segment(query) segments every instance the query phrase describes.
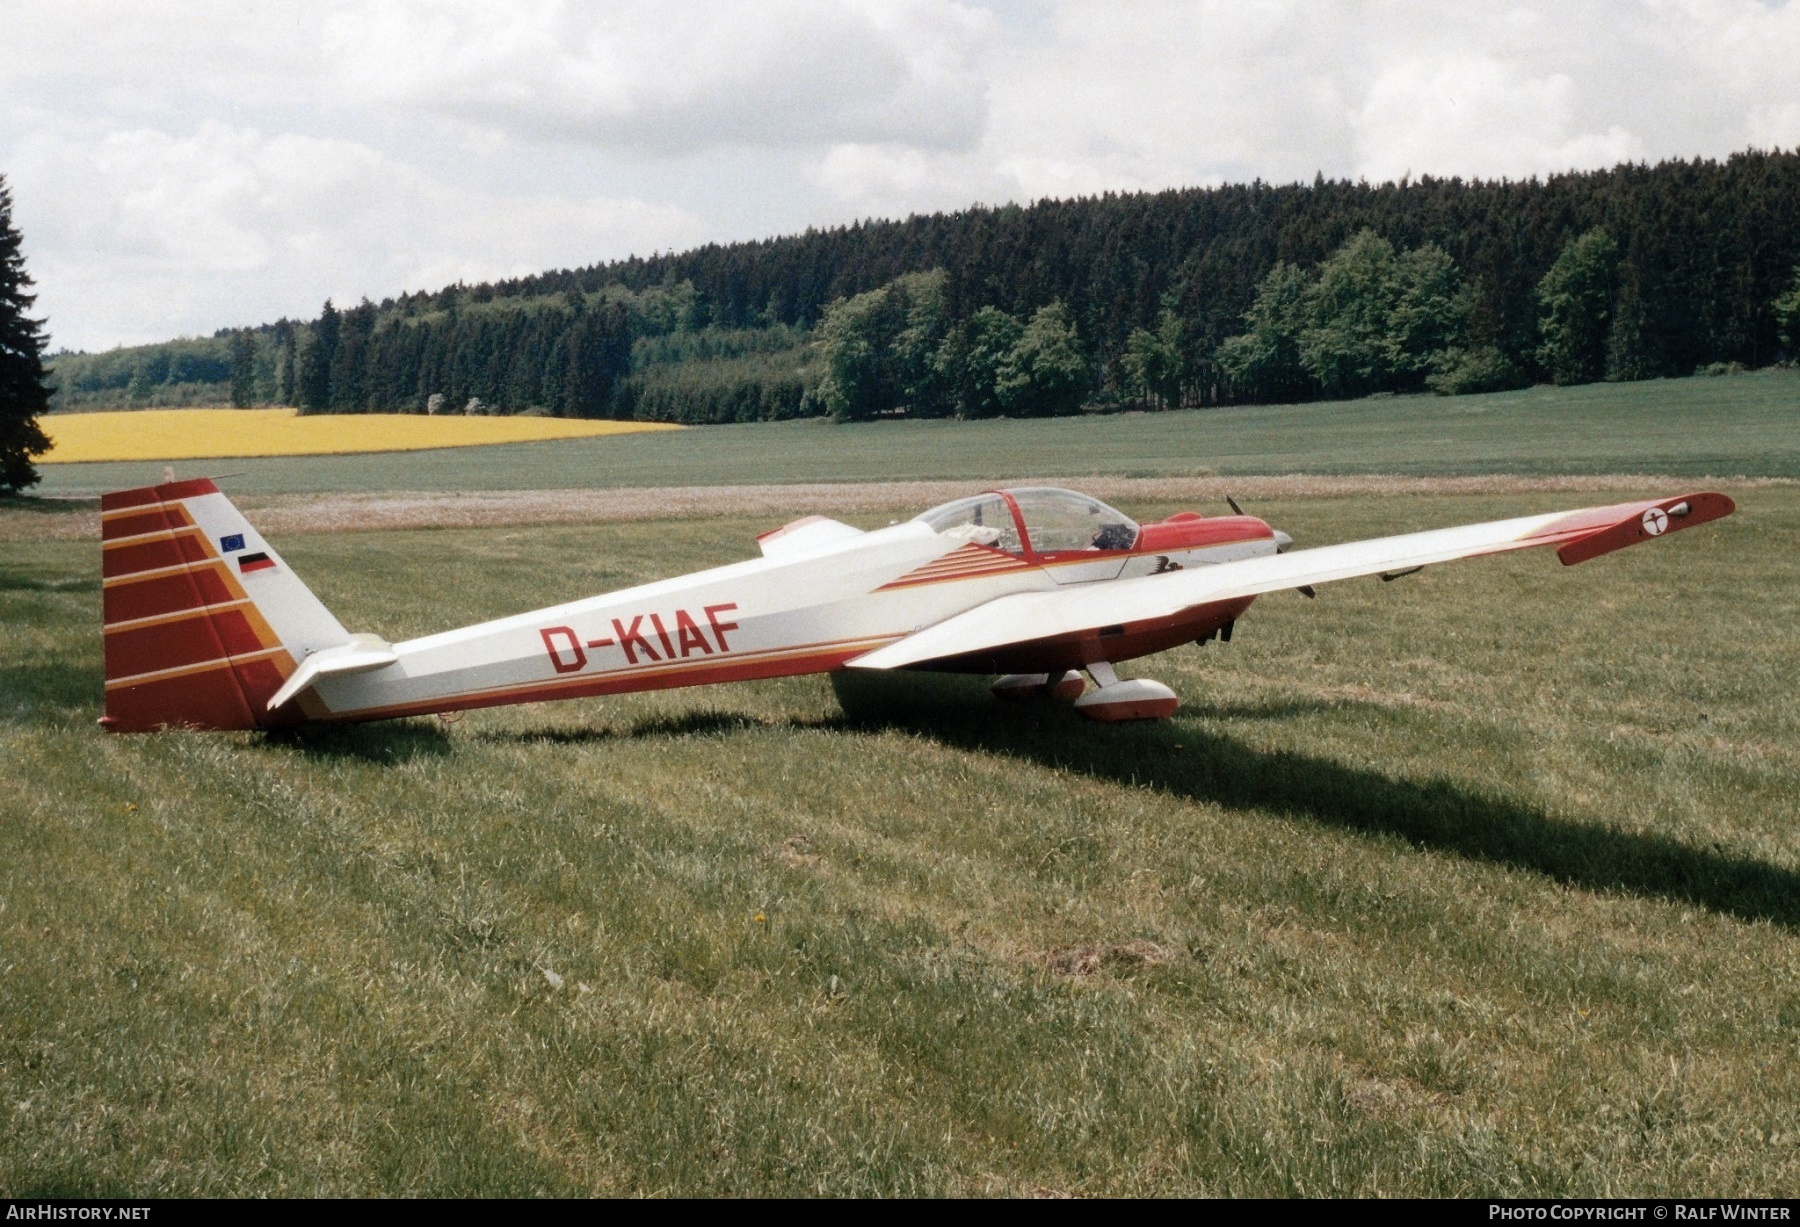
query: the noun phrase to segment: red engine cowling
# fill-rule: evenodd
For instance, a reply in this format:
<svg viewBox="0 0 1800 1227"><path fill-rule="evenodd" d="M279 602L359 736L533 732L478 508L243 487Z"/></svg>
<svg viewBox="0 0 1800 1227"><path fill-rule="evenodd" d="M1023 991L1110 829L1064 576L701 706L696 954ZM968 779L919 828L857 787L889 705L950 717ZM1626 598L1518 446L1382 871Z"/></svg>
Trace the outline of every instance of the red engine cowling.
<svg viewBox="0 0 1800 1227"><path fill-rule="evenodd" d="M1259 539L1272 539L1275 533L1267 523L1255 516L1235 516L1204 517L1192 512L1179 512L1162 521L1143 525L1138 539L1133 548L1136 553L1164 553Z"/></svg>

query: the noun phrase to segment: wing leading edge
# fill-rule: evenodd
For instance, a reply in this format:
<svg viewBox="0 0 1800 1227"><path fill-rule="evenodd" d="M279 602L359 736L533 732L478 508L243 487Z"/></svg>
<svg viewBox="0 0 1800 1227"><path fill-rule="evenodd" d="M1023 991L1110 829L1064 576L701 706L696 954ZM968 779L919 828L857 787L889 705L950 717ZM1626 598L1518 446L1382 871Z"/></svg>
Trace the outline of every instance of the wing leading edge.
<svg viewBox="0 0 1800 1227"><path fill-rule="evenodd" d="M847 662L851 668L895 669L1084 632L1118 624L1168 618L1197 606L1371 575L1390 574L1469 557L1554 545L1565 566L1731 514L1736 504L1722 493L1695 494L1454 527L1264 556L1119 581L1004 596L920 630L892 644Z"/></svg>

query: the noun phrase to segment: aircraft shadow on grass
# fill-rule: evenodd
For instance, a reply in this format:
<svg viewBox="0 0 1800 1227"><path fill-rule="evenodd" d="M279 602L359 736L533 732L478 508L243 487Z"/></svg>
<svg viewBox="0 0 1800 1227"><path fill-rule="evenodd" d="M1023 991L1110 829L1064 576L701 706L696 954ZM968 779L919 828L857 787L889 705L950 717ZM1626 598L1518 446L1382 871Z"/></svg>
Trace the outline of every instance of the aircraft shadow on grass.
<svg viewBox="0 0 1800 1227"><path fill-rule="evenodd" d="M852 730L900 729L960 749L996 754L1231 808L1256 809L1354 831L1386 834L1476 860L1526 869L1586 889L1661 898L1800 931L1800 874L1749 857L1695 847L1666 837L1611 829L1558 816L1520 801L1472 790L1447 780L1396 778L1310 754L1261 750L1182 720L1109 725L1089 723L1061 705L998 705L981 679L922 673L851 673L832 675L842 714L798 726ZM419 720L387 724L317 728L268 734L269 743L293 745L308 754L392 764L451 752L443 727ZM571 746L641 738L717 735L771 726L771 722L732 712L702 710L642 720L626 728L595 727L480 734L481 739ZM1190 709L1230 722L1289 719L1323 706L1306 700Z"/></svg>
<svg viewBox="0 0 1800 1227"><path fill-rule="evenodd" d="M261 740L267 745L291 748L309 756L331 759L351 759L384 765L397 765L420 757L441 757L453 751L447 724L426 718L361 724L317 725L267 731ZM474 735L478 741L565 746L597 744L629 739L660 738L731 733L768 724L741 714L711 710L702 710L684 714L646 718L620 730L605 725L509 732L482 731Z"/></svg>
<svg viewBox="0 0 1800 1227"><path fill-rule="evenodd" d="M1396 778L1309 754L1261 750L1182 720L1095 726L1058 705L997 707L984 686L969 680L921 674L833 675L846 727L899 729L963 749L1002 754L1103 779L1233 808L1258 809L1354 831L1383 833L1477 860L1531 870L1581 888L1657 897L1800 931L1800 874L1748 857L1695 847L1663 836L1614 830L1558 816L1516 800L1475 791L1446 780ZM1231 721L1286 718L1314 708L1313 704L1280 702L1268 705L1188 708Z"/></svg>
<svg viewBox="0 0 1800 1227"><path fill-rule="evenodd" d="M703 709L686 713L643 718L622 729L605 726L588 726L513 732L482 733L476 736L482 740L520 744L584 745L626 740L727 734L749 729L770 727L773 722L734 712Z"/></svg>
<svg viewBox="0 0 1800 1227"><path fill-rule="evenodd" d="M445 726L435 721L403 720L361 725L319 725L269 730L260 739L261 745L289 749L311 757L330 760L354 760L385 766L396 766L416 759L448 756L453 749Z"/></svg>

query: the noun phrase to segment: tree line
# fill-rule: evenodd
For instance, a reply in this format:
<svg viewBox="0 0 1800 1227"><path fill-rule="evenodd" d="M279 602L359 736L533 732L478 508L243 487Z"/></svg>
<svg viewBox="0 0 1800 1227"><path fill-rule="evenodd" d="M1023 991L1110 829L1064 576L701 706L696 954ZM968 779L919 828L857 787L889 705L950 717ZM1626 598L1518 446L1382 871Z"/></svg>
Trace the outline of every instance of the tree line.
<svg viewBox="0 0 1800 1227"><path fill-rule="evenodd" d="M1683 375L1718 363L1758 367L1800 350L1791 322L1800 254L1800 153L1748 152L1721 161L1674 161L1512 182L1429 178L1391 183L1252 184L992 207L854 225L471 286L461 284L162 347L56 360L63 403L296 403L309 411L519 411L713 422L831 413L841 417L1063 413L1099 406L1177 407L1421 390L1472 391L1534 383Z"/></svg>
<svg viewBox="0 0 1800 1227"><path fill-rule="evenodd" d="M718 327L744 328L776 323L815 328L831 305L889 285L905 275L944 269L943 307L953 329L988 307L1026 322L1045 307L1060 303L1082 341L1095 397L1127 395L1134 335L1150 332L1184 358L1179 386L1159 400L1190 405L1221 403L1241 395L1220 357L1226 340L1252 332L1245 320L1278 264L1313 275L1365 230L1387 241L1399 255L1432 247L1449 261L1467 293L1459 346L1468 365L1455 381L1481 384L1505 373L1497 358L1533 382L1558 377L1543 349L1539 287L1573 241L1599 230L1616 250L1609 277L1607 374L1618 379L1684 375L1717 362L1759 367L1795 351L1776 310L1800 266L1800 153L1749 151L1722 160L1678 160L1511 182L1427 178L1376 185L1316 179L1310 184L1250 184L984 208L841 227L755 243L724 245L475 287L492 298L619 285L636 291L675 281L693 286L699 313Z"/></svg>

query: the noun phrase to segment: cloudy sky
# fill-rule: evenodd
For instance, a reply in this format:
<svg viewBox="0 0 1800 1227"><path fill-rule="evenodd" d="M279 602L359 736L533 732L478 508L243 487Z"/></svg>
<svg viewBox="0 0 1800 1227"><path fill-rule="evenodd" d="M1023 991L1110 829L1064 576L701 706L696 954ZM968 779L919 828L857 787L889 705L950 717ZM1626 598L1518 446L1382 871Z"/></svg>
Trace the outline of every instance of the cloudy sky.
<svg viewBox="0 0 1800 1227"><path fill-rule="evenodd" d="M327 296L344 301L885 216L995 202L1239 181L1420 176L1510 177L1800 144L1800 0L1111 0L588 0L159 0L0 0L0 159L54 346L90 350L314 313Z"/></svg>

